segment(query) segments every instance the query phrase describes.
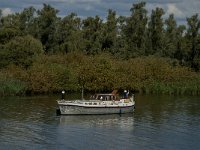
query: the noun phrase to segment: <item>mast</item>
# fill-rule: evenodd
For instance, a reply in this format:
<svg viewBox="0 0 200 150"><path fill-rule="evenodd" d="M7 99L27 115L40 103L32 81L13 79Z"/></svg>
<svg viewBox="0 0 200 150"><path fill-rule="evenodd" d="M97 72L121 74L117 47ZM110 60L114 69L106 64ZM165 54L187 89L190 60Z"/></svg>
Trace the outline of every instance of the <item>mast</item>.
<svg viewBox="0 0 200 150"><path fill-rule="evenodd" d="M81 92L81 98L83 101L84 97L84 87L82 85Z"/></svg>

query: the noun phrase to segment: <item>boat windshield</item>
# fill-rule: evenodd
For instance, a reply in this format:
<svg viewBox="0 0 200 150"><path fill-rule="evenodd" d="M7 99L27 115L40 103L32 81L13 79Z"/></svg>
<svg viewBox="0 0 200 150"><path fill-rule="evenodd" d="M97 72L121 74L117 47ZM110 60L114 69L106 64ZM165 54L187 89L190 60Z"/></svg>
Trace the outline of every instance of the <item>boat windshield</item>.
<svg viewBox="0 0 200 150"><path fill-rule="evenodd" d="M106 101L115 100L117 99L116 95L110 94L97 94L96 96L95 94L95 99L98 100Z"/></svg>

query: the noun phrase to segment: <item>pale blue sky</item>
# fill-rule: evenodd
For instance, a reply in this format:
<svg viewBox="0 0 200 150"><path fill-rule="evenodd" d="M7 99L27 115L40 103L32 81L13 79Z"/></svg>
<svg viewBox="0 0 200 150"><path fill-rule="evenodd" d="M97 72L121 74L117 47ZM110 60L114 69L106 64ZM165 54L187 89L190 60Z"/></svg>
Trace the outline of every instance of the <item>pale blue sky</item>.
<svg viewBox="0 0 200 150"><path fill-rule="evenodd" d="M97 15L101 17L103 19L105 19L107 12L108 8L116 11L117 15L127 16L130 15L130 9L133 3L142 2L139 0L0 0L0 8L2 11L4 16L11 13L20 12L25 8L29 8L27 7L33 6L37 9L41 9L43 7L43 3L49 4L53 7L59 10L59 16L65 16L72 12L74 12L79 16L83 18L90 16L94 16ZM150 14L152 9L155 9L156 7L160 7L164 9L166 13L164 17L166 17L173 12L177 20L180 24L184 23L186 19L186 17L189 17L197 13L198 13L200 17L200 0L146 0L146 8Z"/></svg>

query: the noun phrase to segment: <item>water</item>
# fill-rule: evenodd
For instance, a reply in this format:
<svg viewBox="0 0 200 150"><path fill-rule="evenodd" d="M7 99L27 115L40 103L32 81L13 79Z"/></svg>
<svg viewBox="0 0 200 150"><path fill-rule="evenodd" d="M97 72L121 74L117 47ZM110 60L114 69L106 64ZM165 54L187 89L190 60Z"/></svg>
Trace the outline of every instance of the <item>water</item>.
<svg viewBox="0 0 200 150"><path fill-rule="evenodd" d="M78 116L56 116L55 111L57 106L55 100L60 96L49 96L21 97L0 98L0 150L8 150L41 149L45 149L52 150L56 149L71 150L78 150L82 149L89 150L139 150L147 150L151 149L156 150L167 150L171 149L182 150L195 150L200 149L199 140L200 142L200 98L196 96L163 96L141 95L136 95L136 108L133 114L118 115Z"/></svg>

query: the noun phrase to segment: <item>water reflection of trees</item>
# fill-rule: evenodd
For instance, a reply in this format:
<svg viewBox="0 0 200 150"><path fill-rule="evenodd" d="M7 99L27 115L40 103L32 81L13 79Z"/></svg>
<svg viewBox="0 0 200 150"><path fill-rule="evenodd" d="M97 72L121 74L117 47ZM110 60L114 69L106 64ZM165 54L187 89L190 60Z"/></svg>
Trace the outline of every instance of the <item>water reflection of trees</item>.
<svg viewBox="0 0 200 150"><path fill-rule="evenodd" d="M199 105L200 107L200 101L197 100L197 98L188 96L182 96L156 95L137 95L136 98L136 109L134 114L135 120L137 120L141 121L145 118L146 122L152 123L156 123L157 125L162 124L170 120L171 119L179 117L184 116L190 117L199 116L200 112Z"/></svg>

